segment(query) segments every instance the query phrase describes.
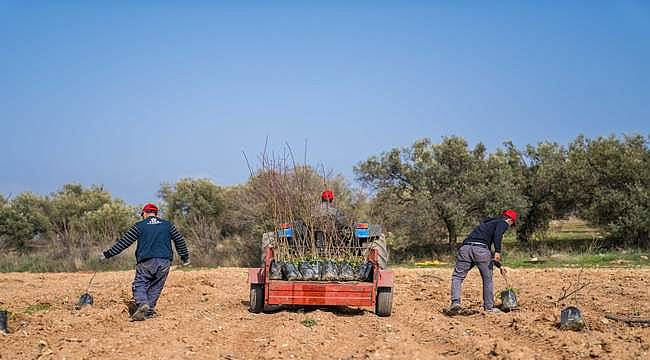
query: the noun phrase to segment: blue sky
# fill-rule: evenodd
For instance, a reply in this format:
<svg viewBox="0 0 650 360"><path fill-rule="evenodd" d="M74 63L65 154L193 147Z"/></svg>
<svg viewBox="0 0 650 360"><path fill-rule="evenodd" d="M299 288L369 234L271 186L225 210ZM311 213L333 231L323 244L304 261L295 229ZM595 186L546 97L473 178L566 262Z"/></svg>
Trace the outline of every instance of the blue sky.
<svg viewBox="0 0 650 360"><path fill-rule="evenodd" d="M6 195L28 190L48 194L67 182L104 185L113 194L133 204L153 200L161 182L187 177L208 177L223 185L244 182L249 173L241 151L253 158L262 151L267 136L276 151L287 141L301 154L307 140L308 161L352 178L352 166L368 157L397 146L405 146L422 137L463 136L472 144L483 142L492 150L508 139L520 145L551 139L565 144L581 132L589 136L629 133L650 134L650 3L646 1L513 2L391 2L371 1L339 2L210 2L150 1L128 2L46 1L0 1L0 151L0 193Z"/></svg>

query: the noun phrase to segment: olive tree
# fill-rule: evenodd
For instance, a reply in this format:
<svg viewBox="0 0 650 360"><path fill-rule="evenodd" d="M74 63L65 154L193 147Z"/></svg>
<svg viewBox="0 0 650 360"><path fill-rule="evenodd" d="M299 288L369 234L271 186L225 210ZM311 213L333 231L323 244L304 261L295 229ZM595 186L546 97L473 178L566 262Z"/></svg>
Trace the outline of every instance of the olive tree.
<svg viewBox="0 0 650 360"><path fill-rule="evenodd" d="M524 208L517 226L517 238L523 242L528 242L533 234L537 232L545 231L553 218L561 217L574 211L576 201L570 175L570 167L566 148L556 142L539 142L537 146L529 145L522 150L517 149L511 142L505 143L506 153L513 171L514 180L522 196L526 198L528 205Z"/></svg>
<svg viewBox="0 0 650 360"><path fill-rule="evenodd" d="M474 222L507 207L516 208L525 204L525 200L518 195L507 157L500 153L487 156L485 146L479 142L472 150L463 138L454 136L444 138L440 144L433 144L430 139L422 139L407 147L393 149L378 156L374 156L356 166L355 171L358 180L378 192L390 192L393 199L406 206L416 206L434 220L427 222L430 229L436 229L440 223L444 228L450 247L454 247L461 232Z"/></svg>
<svg viewBox="0 0 650 360"><path fill-rule="evenodd" d="M209 179L202 179L184 178L173 184L163 183L159 191L159 196L164 202L162 209L165 215L178 226L180 231L186 236L191 247L201 253L208 254L214 253L218 244L222 237L221 232L221 218L224 210L223 189Z"/></svg>
<svg viewBox="0 0 650 360"><path fill-rule="evenodd" d="M48 203L47 198L30 192L25 192L7 201L0 208L0 241L4 246L17 250L21 252L25 252L40 245L43 245L52 226L47 214L47 207Z"/></svg>
<svg viewBox="0 0 650 360"><path fill-rule="evenodd" d="M650 150L648 146L648 139L640 135L626 135L621 138L613 136L590 139L580 135L569 147L569 161L571 165L574 190L578 203L578 211L580 216L608 230L611 239L622 245L635 245L643 247L649 247L650 221Z"/></svg>

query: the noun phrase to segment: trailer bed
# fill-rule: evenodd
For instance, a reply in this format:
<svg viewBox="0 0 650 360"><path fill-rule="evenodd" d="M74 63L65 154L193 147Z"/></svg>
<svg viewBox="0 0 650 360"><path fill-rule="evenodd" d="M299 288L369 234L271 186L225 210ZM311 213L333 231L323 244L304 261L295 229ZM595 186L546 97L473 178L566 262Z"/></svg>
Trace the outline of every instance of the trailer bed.
<svg viewBox="0 0 650 360"><path fill-rule="evenodd" d="M373 274L372 281L365 282L357 281L298 281L274 280L267 277L270 264L273 258L273 250L268 247L265 268L249 268L248 275L248 280L251 286L251 311L260 312L264 305L298 305L374 307L377 314L381 316L389 316L392 305L392 291L394 280L393 271L386 269L380 269L377 262L377 255L375 251L371 251L369 259L373 264Z"/></svg>

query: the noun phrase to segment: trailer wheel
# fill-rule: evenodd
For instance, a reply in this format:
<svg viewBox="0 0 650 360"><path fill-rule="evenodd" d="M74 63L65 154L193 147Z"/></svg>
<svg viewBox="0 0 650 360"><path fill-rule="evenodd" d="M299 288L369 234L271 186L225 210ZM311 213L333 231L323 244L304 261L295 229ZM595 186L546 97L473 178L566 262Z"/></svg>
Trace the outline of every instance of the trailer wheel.
<svg viewBox="0 0 650 360"><path fill-rule="evenodd" d="M376 315L384 317L390 316L392 311L392 301L393 297L392 288L384 287L379 287L377 290L377 294L375 310Z"/></svg>
<svg viewBox="0 0 650 360"><path fill-rule="evenodd" d="M264 286L260 284L250 284L250 298L249 311L253 313L258 313L262 312L264 304Z"/></svg>

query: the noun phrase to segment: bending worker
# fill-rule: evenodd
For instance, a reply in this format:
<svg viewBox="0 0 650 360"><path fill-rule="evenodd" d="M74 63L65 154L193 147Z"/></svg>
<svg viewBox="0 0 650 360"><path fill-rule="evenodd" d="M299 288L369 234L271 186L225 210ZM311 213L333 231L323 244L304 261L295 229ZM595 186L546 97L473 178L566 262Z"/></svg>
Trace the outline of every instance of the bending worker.
<svg viewBox="0 0 650 360"><path fill-rule="evenodd" d="M173 240L176 251L181 259L183 266L190 265L188 248L183 237L172 223L158 217L158 207L150 203L144 206L141 212L142 220L136 223L124 234L122 238L109 249L100 254L100 261L104 261L120 253L137 241L136 256L137 262L135 276L132 285L133 296L138 309L131 315L132 320L141 321L156 315L155 308L169 272L173 256L171 244Z"/></svg>
<svg viewBox="0 0 650 360"><path fill-rule="evenodd" d="M506 269L500 267L501 255L502 236L509 226L514 225L518 214L513 210L504 210L501 216L486 220L476 227L464 241L463 245L459 248L454 271L452 275L451 286L451 305L444 312L449 315L455 315L461 312L461 294L462 284L468 273L474 266L478 267L482 278L483 292L483 305L486 313L501 313L499 309L494 307L493 276L493 265L497 265L504 274ZM494 246L494 258L491 252L492 243Z"/></svg>
<svg viewBox="0 0 650 360"><path fill-rule="evenodd" d="M347 221L345 217L341 211L333 205L334 199L334 195L332 191L327 189L321 193L321 202L318 208L316 209L315 214L316 217L329 217L333 219L337 227L347 225Z"/></svg>
<svg viewBox="0 0 650 360"><path fill-rule="evenodd" d="M346 217L339 209L334 206L334 193L328 189L322 192L320 205L313 212L315 227L316 244L318 248L323 248L328 240L337 238L337 233L348 225Z"/></svg>

